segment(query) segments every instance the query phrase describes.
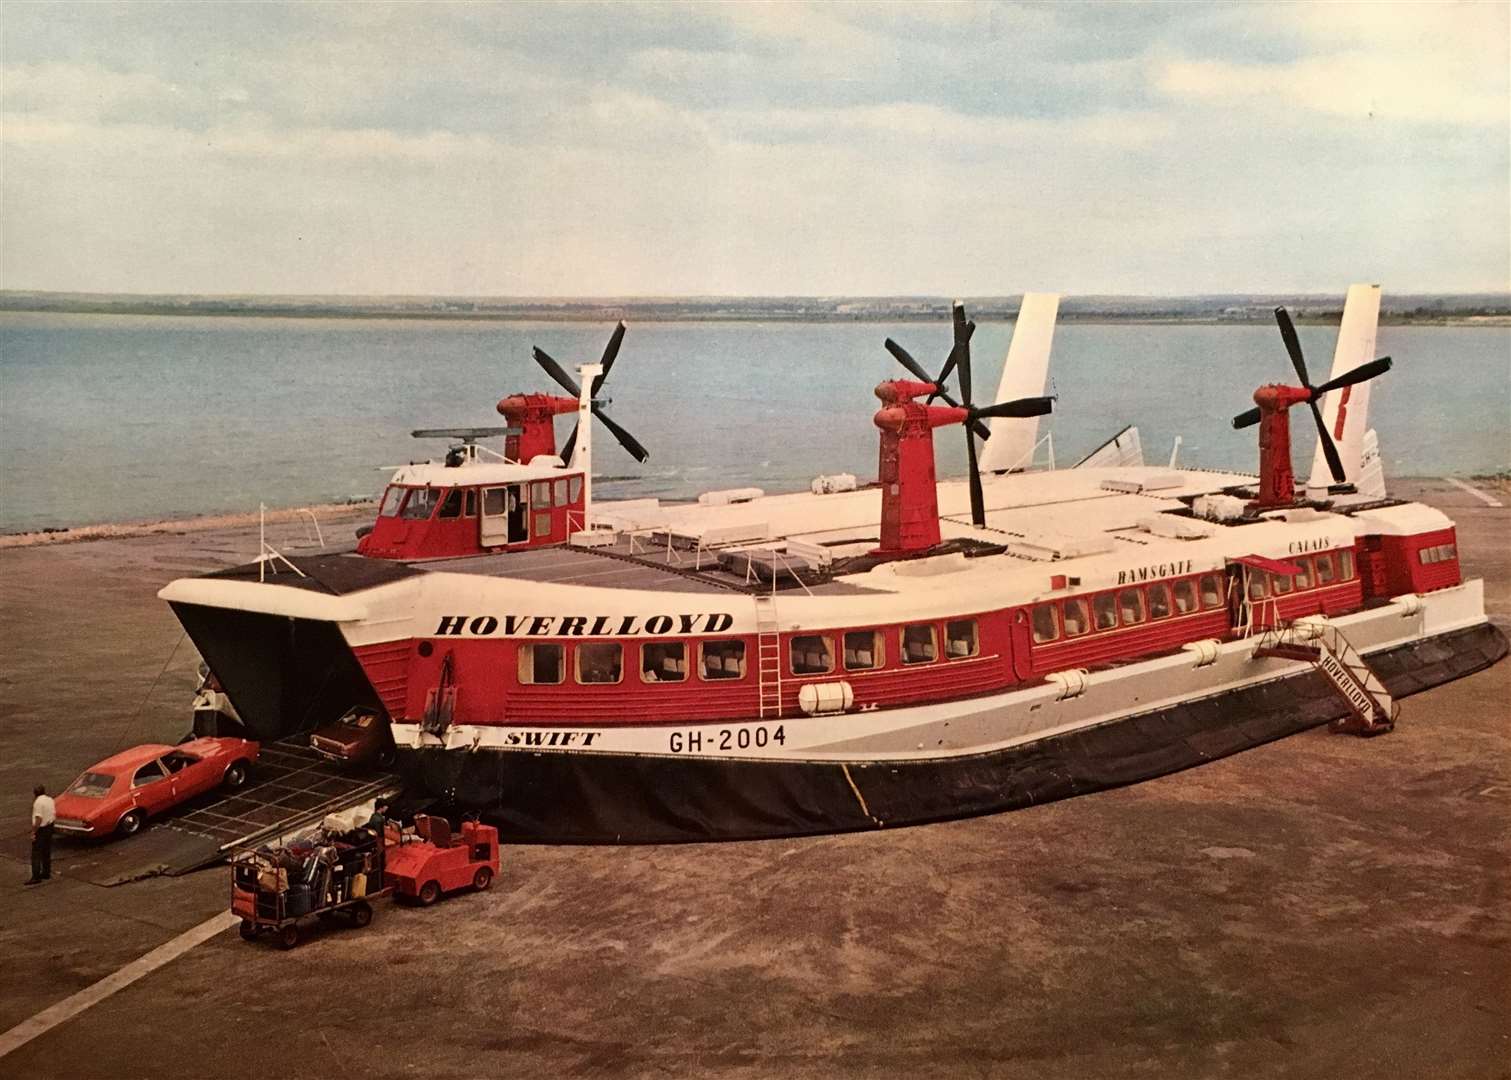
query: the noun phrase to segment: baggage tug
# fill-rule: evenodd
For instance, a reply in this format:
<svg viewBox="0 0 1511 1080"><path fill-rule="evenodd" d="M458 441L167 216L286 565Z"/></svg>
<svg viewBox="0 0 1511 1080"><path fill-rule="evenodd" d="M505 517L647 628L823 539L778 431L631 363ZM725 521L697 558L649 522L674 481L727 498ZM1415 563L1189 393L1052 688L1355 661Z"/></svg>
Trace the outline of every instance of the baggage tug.
<svg viewBox="0 0 1511 1080"><path fill-rule="evenodd" d="M1050 399L1024 396L978 408L972 401L969 322L956 304L953 349L939 378L929 378L895 342L887 345L917 378L881 383L879 483L855 490L822 481L801 494L709 493L696 504L590 503L591 419L607 363L582 368L573 465L540 451L530 460L396 474L398 507L425 491L418 545L451 501L467 546L449 557L388 538L380 550L258 563L168 585L162 592L254 733L269 738L304 729L358 705L385 710L409 782L493 820L512 841L653 842L752 838L889 827L1000 811L1155 777L1324 723L1363 735L1391 730L1396 698L1482 669L1506 655L1507 639L1485 618L1480 581L1461 578L1452 522L1435 508L1388 499L1368 459L1367 386L1391 361L1362 362L1373 350L1378 288L1352 288L1330 382L1312 386L1289 318L1276 313L1300 386L1263 386L1234 426L1260 425L1261 476L1140 466L983 475L975 441L1003 420L1047 413ZM1308 405L1320 438L1312 484L1299 491L1292 477L1288 409ZM958 423L966 432L969 472L965 482L934 479L933 429ZM489 529L489 504L508 515L510 488L551 542ZM959 403L944 390L949 373L958 373ZM538 420L566 410L537 401Z"/></svg>

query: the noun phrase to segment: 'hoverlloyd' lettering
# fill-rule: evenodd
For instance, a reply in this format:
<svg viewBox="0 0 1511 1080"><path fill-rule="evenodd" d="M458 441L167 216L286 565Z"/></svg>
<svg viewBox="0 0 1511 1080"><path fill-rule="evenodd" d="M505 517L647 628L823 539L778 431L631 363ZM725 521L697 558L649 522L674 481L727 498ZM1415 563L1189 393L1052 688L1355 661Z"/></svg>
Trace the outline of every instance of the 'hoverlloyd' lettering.
<svg viewBox="0 0 1511 1080"><path fill-rule="evenodd" d="M734 624L730 613L697 613L693 614L660 614L648 616L518 615L493 616L443 615L433 636L465 636L484 637L499 634L510 637L523 636L561 637L568 636L650 636L714 634L726 631Z"/></svg>
<svg viewBox="0 0 1511 1080"><path fill-rule="evenodd" d="M1191 559L1123 570L1118 571L1117 584L1122 585L1191 573L1194 564Z"/></svg>

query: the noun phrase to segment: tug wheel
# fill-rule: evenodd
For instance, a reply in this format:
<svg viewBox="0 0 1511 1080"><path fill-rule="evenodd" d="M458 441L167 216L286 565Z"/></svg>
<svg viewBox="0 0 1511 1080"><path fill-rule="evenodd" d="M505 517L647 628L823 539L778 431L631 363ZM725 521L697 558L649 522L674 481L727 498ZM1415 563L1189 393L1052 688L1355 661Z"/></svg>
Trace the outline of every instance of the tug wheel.
<svg viewBox="0 0 1511 1080"><path fill-rule="evenodd" d="M491 868L485 866L478 869L475 873L473 880L473 886L475 890L482 891L489 888L493 875Z"/></svg>
<svg viewBox="0 0 1511 1080"><path fill-rule="evenodd" d="M429 906L435 903L440 895L440 887L436 881L432 880L426 882L420 889L418 893L418 901L423 906Z"/></svg>
<svg viewBox="0 0 1511 1080"><path fill-rule="evenodd" d="M249 920L243 919L240 924L239 929L239 933L242 939L248 941L256 940L257 934L257 930L254 924Z"/></svg>
<svg viewBox="0 0 1511 1080"><path fill-rule="evenodd" d="M355 905L352 909L352 920L355 926L359 928L365 927L370 924L373 916L373 910L371 906L365 902Z"/></svg>
<svg viewBox="0 0 1511 1080"><path fill-rule="evenodd" d="M278 933L278 940L280 947L286 950L294 948L299 942L300 938L299 927L295 924L291 924L282 928Z"/></svg>
<svg viewBox="0 0 1511 1080"><path fill-rule="evenodd" d="M119 821L116 828L117 833L122 836L132 836L140 830L145 821L145 813L139 809L133 809L123 816Z"/></svg>

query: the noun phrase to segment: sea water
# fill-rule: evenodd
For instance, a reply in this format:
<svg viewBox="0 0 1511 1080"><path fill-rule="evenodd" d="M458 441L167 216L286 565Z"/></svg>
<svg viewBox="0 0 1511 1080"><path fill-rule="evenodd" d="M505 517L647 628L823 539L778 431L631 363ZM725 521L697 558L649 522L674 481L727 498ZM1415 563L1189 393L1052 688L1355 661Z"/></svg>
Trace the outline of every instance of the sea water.
<svg viewBox="0 0 1511 1080"><path fill-rule="evenodd" d="M538 345L567 367L598 360L612 328L608 324L78 315L0 313L0 532L346 501L378 494L392 466L443 454L446 441L410 438L414 428L502 425L494 407L500 396L523 391L561 392L530 358ZM605 389L609 413L652 452L643 466L619 448L601 426L595 433L597 496L687 498L710 489L755 486L774 492L802 488L818 473L851 472L866 480L876 474L875 384L906 374L882 347L891 335L933 372L949 352L950 328L942 323L810 323L686 322L633 324ZM1164 462L1181 435L1180 464L1255 470L1255 430L1233 431L1229 419L1249 407L1256 385L1293 378L1278 332L1267 325L1070 324L1058 327L1050 366L1056 413L1045 421L1058 465L1069 465L1127 424L1138 424L1149 462ZM1395 357L1396 368L1375 382L1371 409L1388 475L1466 474L1511 468L1511 328L1384 326L1376 353ZM1011 323L982 323L973 340L976 397L990 401L1012 331ZM1304 325L1299 332L1315 382L1328 377L1336 328ZM964 471L962 428L936 432L941 476ZM1315 435L1304 411L1293 415L1298 474L1308 473ZM562 417L556 430L563 442L575 418Z"/></svg>

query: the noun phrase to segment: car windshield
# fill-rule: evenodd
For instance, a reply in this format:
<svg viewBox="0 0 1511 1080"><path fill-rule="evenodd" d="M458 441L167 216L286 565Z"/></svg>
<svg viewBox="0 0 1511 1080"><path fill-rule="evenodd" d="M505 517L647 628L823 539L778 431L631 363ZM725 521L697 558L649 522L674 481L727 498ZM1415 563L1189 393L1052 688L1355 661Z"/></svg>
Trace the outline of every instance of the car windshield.
<svg viewBox="0 0 1511 1080"><path fill-rule="evenodd" d="M91 798L103 798L108 795L115 781L115 777L108 774L93 772L86 772L80 776L68 790L68 794Z"/></svg>

